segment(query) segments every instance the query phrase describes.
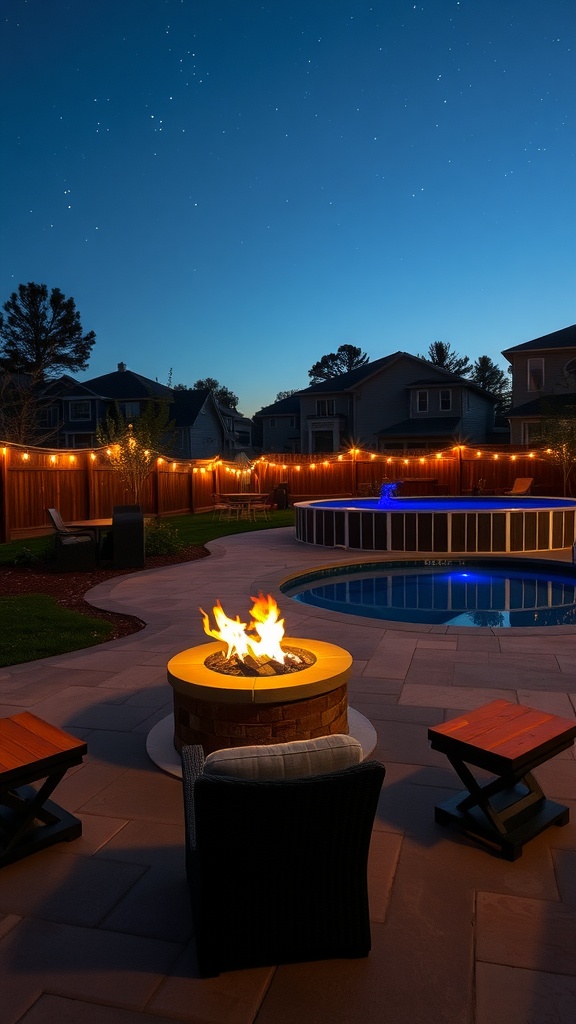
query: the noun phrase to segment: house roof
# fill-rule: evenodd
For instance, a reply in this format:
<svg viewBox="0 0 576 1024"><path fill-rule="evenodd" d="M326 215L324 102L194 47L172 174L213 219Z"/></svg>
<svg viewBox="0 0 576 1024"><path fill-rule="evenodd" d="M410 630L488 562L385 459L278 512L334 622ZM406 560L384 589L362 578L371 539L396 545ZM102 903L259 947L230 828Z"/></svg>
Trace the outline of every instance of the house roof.
<svg viewBox="0 0 576 1024"><path fill-rule="evenodd" d="M339 392L352 389L364 380L378 373L385 367L406 353L396 352L347 372L317 383L313 384L299 392L300 396L314 393Z"/></svg>
<svg viewBox="0 0 576 1024"><path fill-rule="evenodd" d="M513 418L531 416L540 416L553 413L561 414L570 410L573 416L576 408L576 394L572 393L557 394L543 395L531 401L510 409L506 415L508 419Z"/></svg>
<svg viewBox="0 0 576 1024"><path fill-rule="evenodd" d="M507 349L502 351L503 355L508 358L512 354L525 351L536 350L544 350L570 348L576 348L576 324L560 330Z"/></svg>
<svg viewBox="0 0 576 1024"><path fill-rule="evenodd" d="M382 437L402 436L407 437L424 437L429 438L430 436L451 437L456 433L461 422L460 417L432 417L419 419L407 419L384 428L377 432L377 436Z"/></svg>
<svg viewBox="0 0 576 1024"><path fill-rule="evenodd" d="M301 392L298 392L293 395L289 396L269 405L264 407L254 414L254 418L257 417L273 415L298 415L300 411L300 396Z"/></svg>
<svg viewBox="0 0 576 1024"><path fill-rule="evenodd" d="M148 398L152 397L172 400L174 393L171 388L129 370L119 370L103 375L83 382L84 386L103 398L115 400L136 400L140 398Z"/></svg>
<svg viewBox="0 0 576 1024"><path fill-rule="evenodd" d="M433 369L438 376L419 379L409 383L407 387L442 387L449 384L453 386L465 386L485 396L493 397L490 393L469 379L453 373L422 358L403 351L398 351L340 375L310 386L297 393L301 396L318 393L333 393L352 390L364 381L379 374L382 370L403 358L415 364L415 368L424 373Z"/></svg>
<svg viewBox="0 0 576 1024"><path fill-rule="evenodd" d="M68 375L61 375L60 377L51 379L46 381L40 392L41 396L48 398L55 396L59 397L66 393L66 398L69 399L76 396L80 398L85 397L95 398L95 393L86 383L82 383L73 378Z"/></svg>
<svg viewBox="0 0 576 1024"><path fill-rule="evenodd" d="M171 405L170 414L175 421L177 427L188 426L193 424L206 402L212 397L212 402L215 413L220 416L217 404L213 399L212 392L208 389L193 389L189 390L176 390L171 393L173 398L173 404Z"/></svg>

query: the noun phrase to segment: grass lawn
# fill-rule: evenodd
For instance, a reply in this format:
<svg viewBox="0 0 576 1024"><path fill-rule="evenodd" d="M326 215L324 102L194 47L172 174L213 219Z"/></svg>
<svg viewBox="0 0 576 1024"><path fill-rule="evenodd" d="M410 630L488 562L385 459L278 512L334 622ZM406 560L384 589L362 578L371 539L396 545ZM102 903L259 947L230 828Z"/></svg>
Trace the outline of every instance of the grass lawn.
<svg viewBox="0 0 576 1024"><path fill-rule="evenodd" d="M227 535L290 526L294 526L295 514L293 509L279 511L274 509L270 514L270 520L259 520L255 522L243 520L224 521L212 520L212 513L188 514L161 518L160 522L177 531L183 548L193 545L202 546L208 542ZM53 542L50 536L13 541L0 545L0 565L13 565L24 559L28 559L28 551L32 559L43 558L53 552Z"/></svg>
<svg viewBox="0 0 576 1024"><path fill-rule="evenodd" d="M114 631L112 625L108 622L61 607L56 600L46 595L33 594L17 597L0 597L0 619L2 623L2 642L0 648L0 666L13 665L92 646L106 641Z"/></svg>
<svg viewBox="0 0 576 1024"><path fill-rule="evenodd" d="M51 596L37 594L22 595L16 597L0 596L0 611L2 626L2 641L0 645L0 667L31 661L89 647L106 641L114 631L111 624L99 618L64 608ZM220 522L212 520L212 513L192 514L163 518L159 522L168 525L172 541L175 530L183 553L192 546L201 547L208 542L228 535L294 525L294 510L274 510L269 520ZM2 594L2 566L11 567L21 564L42 572L42 561L53 556L54 545L51 537L39 537L0 544L0 595ZM100 569L105 570L108 564L101 562Z"/></svg>

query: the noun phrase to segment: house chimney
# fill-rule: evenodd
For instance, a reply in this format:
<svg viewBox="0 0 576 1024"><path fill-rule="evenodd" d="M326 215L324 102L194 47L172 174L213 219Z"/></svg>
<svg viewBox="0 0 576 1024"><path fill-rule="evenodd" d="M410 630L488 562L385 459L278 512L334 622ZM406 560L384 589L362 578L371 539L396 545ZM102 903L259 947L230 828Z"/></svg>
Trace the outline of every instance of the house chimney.
<svg viewBox="0 0 576 1024"><path fill-rule="evenodd" d="M118 365L118 371L126 371L126 364L123 362L119 362Z"/></svg>

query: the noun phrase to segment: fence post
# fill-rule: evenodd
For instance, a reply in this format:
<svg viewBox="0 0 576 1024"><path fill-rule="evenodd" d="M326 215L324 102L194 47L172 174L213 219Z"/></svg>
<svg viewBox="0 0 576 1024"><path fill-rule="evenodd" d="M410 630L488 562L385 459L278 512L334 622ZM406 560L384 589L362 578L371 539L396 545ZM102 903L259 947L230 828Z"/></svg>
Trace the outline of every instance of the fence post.
<svg viewBox="0 0 576 1024"><path fill-rule="evenodd" d="M4 445L1 455L0 478L0 542L4 543L9 540L10 534L10 524L8 520L8 467L10 447Z"/></svg>

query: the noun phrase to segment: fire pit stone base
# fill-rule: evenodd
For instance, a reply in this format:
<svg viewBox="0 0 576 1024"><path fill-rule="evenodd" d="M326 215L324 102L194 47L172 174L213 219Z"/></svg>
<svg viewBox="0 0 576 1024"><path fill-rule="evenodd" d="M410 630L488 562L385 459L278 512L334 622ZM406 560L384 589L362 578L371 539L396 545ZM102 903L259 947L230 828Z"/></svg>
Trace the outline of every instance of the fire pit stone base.
<svg viewBox="0 0 576 1024"><path fill-rule="evenodd" d="M332 734L348 732L347 713L347 685L345 684L327 693L301 700L278 704L268 704L234 705L202 700L174 691L175 746L178 751L186 744L201 744L206 754L218 749L242 745L257 745L292 741L298 739L307 739Z"/></svg>

